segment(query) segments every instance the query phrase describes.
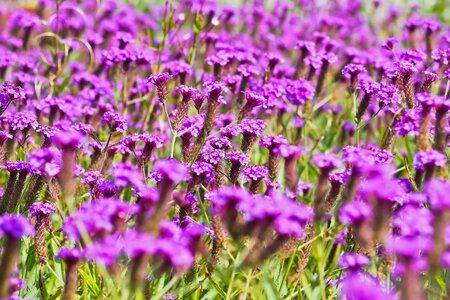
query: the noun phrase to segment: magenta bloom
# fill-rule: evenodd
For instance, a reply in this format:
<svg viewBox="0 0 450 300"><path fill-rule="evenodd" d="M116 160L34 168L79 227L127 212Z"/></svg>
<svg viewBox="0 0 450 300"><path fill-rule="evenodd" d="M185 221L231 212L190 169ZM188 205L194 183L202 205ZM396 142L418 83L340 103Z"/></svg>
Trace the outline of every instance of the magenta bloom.
<svg viewBox="0 0 450 300"><path fill-rule="evenodd" d="M157 87L164 87L167 83L172 77L172 75L170 75L167 73L161 73L159 74L155 74L150 76L147 80L147 82Z"/></svg>
<svg viewBox="0 0 450 300"><path fill-rule="evenodd" d="M338 266L342 268L348 269L354 271L362 268L370 263L370 259L365 255L364 254L345 252L339 259Z"/></svg>
<svg viewBox="0 0 450 300"><path fill-rule="evenodd" d="M173 159L165 159L163 160L159 160L155 162L154 169L161 175L163 179L167 180L175 184L177 184L186 179L188 173L188 169L184 164L177 160Z"/></svg>
<svg viewBox="0 0 450 300"><path fill-rule="evenodd" d="M123 117L116 113L110 112L106 112L102 118L102 123L107 124L111 132L117 131L120 132L124 132L127 130L128 126L126 121Z"/></svg>
<svg viewBox="0 0 450 300"><path fill-rule="evenodd" d="M34 233L33 227L26 218L20 215L6 214L0 216L0 236L8 236L15 239L20 239L23 237L31 235Z"/></svg>

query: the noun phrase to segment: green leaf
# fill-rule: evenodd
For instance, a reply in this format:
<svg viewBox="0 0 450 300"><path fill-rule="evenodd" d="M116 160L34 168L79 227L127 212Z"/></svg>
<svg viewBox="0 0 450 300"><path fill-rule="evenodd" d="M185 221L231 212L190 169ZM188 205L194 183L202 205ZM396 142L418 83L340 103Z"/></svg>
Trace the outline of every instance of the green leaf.
<svg viewBox="0 0 450 300"><path fill-rule="evenodd" d="M266 276L264 276L263 283L264 290L268 299L274 299L281 300L281 298L279 294L273 281L274 280L272 280Z"/></svg>

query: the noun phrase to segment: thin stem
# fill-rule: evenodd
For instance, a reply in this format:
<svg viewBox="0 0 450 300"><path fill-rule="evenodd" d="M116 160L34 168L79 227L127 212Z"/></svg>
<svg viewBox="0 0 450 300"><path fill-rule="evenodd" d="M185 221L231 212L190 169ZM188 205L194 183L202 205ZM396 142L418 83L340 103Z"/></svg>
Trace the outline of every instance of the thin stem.
<svg viewBox="0 0 450 300"><path fill-rule="evenodd" d="M103 152L106 152L109 146L112 136L113 132L110 132L109 136L108 137L107 141L103 150Z"/></svg>

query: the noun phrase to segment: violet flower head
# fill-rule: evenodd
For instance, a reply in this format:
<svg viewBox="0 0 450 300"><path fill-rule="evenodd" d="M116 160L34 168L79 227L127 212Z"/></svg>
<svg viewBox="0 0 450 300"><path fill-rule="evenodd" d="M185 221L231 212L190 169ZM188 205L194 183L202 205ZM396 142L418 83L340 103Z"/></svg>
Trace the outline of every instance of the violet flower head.
<svg viewBox="0 0 450 300"><path fill-rule="evenodd" d="M203 103L204 103L207 98L207 97L206 93L205 93L198 91L197 92L193 94L192 99L194 103L194 106L198 112L199 112L201 108Z"/></svg>
<svg viewBox="0 0 450 300"><path fill-rule="evenodd" d="M208 140L210 145L215 149L220 150L225 150L231 147L231 143L229 139L225 137L213 137Z"/></svg>
<svg viewBox="0 0 450 300"><path fill-rule="evenodd" d="M255 66L254 65L242 64L237 68L237 72L241 74L244 77L250 77L254 75L258 75L260 74L260 70Z"/></svg>
<svg viewBox="0 0 450 300"><path fill-rule="evenodd" d="M413 74L418 72L417 66L416 68L413 63L406 61L401 60L399 61L398 61L394 64L397 69L402 75L406 76L410 76Z"/></svg>
<svg viewBox="0 0 450 300"><path fill-rule="evenodd" d="M124 132L128 129L128 125L125 119L120 115L116 113L112 112L107 112L103 115L102 119L102 123L107 124L111 132L115 132L116 131L120 132Z"/></svg>
<svg viewBox="0 0 450 300"><path fill-rule="evenodd" d="M356 224L364 220L372 215L372 207L365 202L357 200L349 202L342 207L339 212L339 219L341 223L345 225Z"/></svg>
<svg viewBox="0 0 450 300"><path fill-rule="evenodd" d="M230 161L232 165L233 164L246 165L250 160L249 156L247 154L240 152L228 152L226 155L226 159Z"/></svg>
<svg viewBox="0 0 450 300"><path fill-rule="evenodd" d="M123 251L124 247L123 240L117 235L112 235L103 238L88 245L87 246L84 252L84 257L89 260L97 263L103 266L111 266L116 263L118 258Z"/></svg>
<svg viewBox="0 0 450 300"><path fill-rule="evenodd" d="M225 156L225 152L224 151L220 149L216 149L210 150L207 149L202 151L201 156L204 161L214 166L217 166Z"/></svg>
<svg viewBox="0 0 450 300"><path fill-rule="evenodd" d="M192 178L197 178L199 182L201 182L209 178L213 175L213 169L211 165L211 164L203 162L197 162L193 163L190 169L190 171Z"/></svg>
<svg viewBox="0 0 450 300"><path fill-rule="evenodd" d="M226 88L226 87L222 82L216 81L206 81L203 85L205 90L207 93L210 99L214 99L217 101L222 93Z"/></svg>
<svg viewBox="0 0 450 300"><path fill-rule="evenodd" d="M425 184L424 191L427 197L431 207L433 210L438 211L450 208L450 197L448 196L450 193L450 182L438 179L432 179Z"/></svg>
<svg viewBox="0 0 450 300"><path fill-rule="evenodd" d="M83 251L78 248L70 248L65 247L61 248L56 256L56 258L64 261L68 263L75 263L79 261L83 258Z"/></svg>
<svg viewBox="0 0 450 300"><path fill-rule="evenodd" d="M143 134L138 136L138 139L144 141L145 145L145 146L149 147L153 149L158 149L162 147L163 147L165 140L160 136L156 134L153 134L145 133Z"/></svg>
<svg viewBox="0 0 450 300"><path fill-rule="evenodd" d="M422 236L431 236L434 231L432 223L433 221L433 215L430 210L420 206L407 205L398 211L394 217L392 224L395 231L397 235L413 237Z"/></svg>
<svg viewBox="0 0 450 300"><path fill-rule="evenodd" d="M246 166L242 171L242 177L244 182L253 181L260 181L266 177L268 176L268 169L264 166Z"/></svg>
<svg viewBox="0 0 450 300"><path fill-rule="evenodd" d="M358 84L358 88L363 92L366 94L370 95L374 95L375 94L379 91L380 85L378 82L374 82L365 80L360 80Z"/></svg>
<svg viewBox="0 0 450 300"><path fill-rule="evenodd" d="M155 74L150 76L147 80L147 82L157 87L158 88L165 87L165 86L167 83L172 77L173 76L167 73L161 73L159 74Z"/></svg>
<svg viewBox="0 0 450 300"><path fill-rule="evenodd" d="M427 107L436 108L440 108L446 105L450 107L450 101L441 96L439 96L424 92L416 94L416 99L422 106Z"/></svg>
<svg viewBox="0 0 450 300"><path fill-rule="evenodd" d="M245 91L246 105L248 105L250 109L250 110L255 107L260 106L265 102L265 98L262 96L252 91Z"/></svg>
<svg viewBox="0 0 450 300"><path fill-rule="evenodd" d="M55 207L49 203L34 202L29 208L31 218L32 217L43 216L47 216L54 212L55 211Z"/></svg>
<svg viewBox="0 0 450 300"><path fill-rule="evenodd" d="M245 190L237 187L224 186L220 188L208 197L211 202L213 206L213 214L217 214L225 218L233 213L237 209L237 205L241 202L252 196Z"/></svg>
<svg viewBox="0 0 450 300"><path fill-rule="evenodd" d="M249 136L256 136L254 137L260 136L263 132L265 128L266 124L263 120L245 119L244 119L239 126L240 131L244 136L248 135Z"/></svg>
<svg viewBox="0 0 450 300"><path fill-rule="evenodd" d="M16 103L14 102L23 103L26 99L26 94L22 87L18 86L15 85L10 82L6 82L0 85L0 114L2 114L7 108L10 104L11 103Z"/></svg>
<svg viewBox="0 0 450 300"><path fill-rule="evenodd" d="M51 138L52 141L56 146L61 148L65 150L74 150L80 146L80 145L84 140L84 136L83 136L77 131L61 131L57 133Z"/></svg>
<svg viewBox="0 0 450 300"><path fill-rule="evenodd" d="M31 166L37 170L43 175L48 176L54 176L58 174L61 170L62 161L61 158L61 152L56 149L52 147L53 148L42 148L36 149L30 152L28 157L28 161Z"/></svg>
<svg viewBox="0 0 450 300"><path fill-rule="evenodd" d="M275 149L275 153L279 154L280 155L284 158L287 159L293 159L297 158L304 153L304 148L301 146L285 144L284 143Z"/></svg>
<svg viewBox="0 0 450 300"><path fill-rule="evenodd" d="M338 266L349 270L354 271L358 270L362 268L370 263L370 259L365 255L364 254L345 252L339 259Z"/></svg>
<svg viewBox="0 0 450 300"><path fill-rule="evenodd" d="M431 236L417 236L413 237L407 236L392 236L386 243L386 247L389 252L394 254L404 259L411 260L419 258L421 255L425 255L431 251L432 251L434 245L433 240Z"/></svg>
<svg viewBox="0 0 450 300"><path fill-rule="evenodd" d="M197 92L198 94L198 90L195 88L184 85L180 85L178 88L178 90L182 96L183 97L183 101L189 101Z"/></svg>
<svg viewBox="0 0 450 300"><path fill-rule="evenodd" d="M0 236L8 236L15 239L20 239L23 237L31 235L34 233L33 227L28 220L24 217L20 215L6 214L0 216Z"/></svg>
<svg viewBox="0 0 450 300"><path fill-rule="evenodd" d="M280 211L274 223L276 232L283 236L290 236L294 237L299 238L303 237L306 225L312 221L313 217L313 209L312 207L301 204L278 193L275 193L272 197L273 202L273 206L277 207Z"/></svg>
<svg viewBox="0 0 450 300"><path fill-rule="evenodd" d="M6 141L13 138L13 136L6 131L4 131L0 130L0 145L1 145Z"/></svg>
<svg viewBox="0 0 450 300"><path fill-rule="evenodd" d="M19 113L15 114L13 121L12 119L11 127L12 129L17 130L24 131L24 132L29 130L30 129L37 129L39 125L39 124L36 119L36 118L33 114L26 112L28 113Z"/></svg>
<svg viewBox="0 0 450 300"><path fill-rule="evenodd" d="M386 290L386 288L382 287L380 283L377 279L371 277L371 275L356 272L352 272L343 279L342 283L343 287L342 289L342 293L345 299L352 300L361 300L365 299L378 300L392 300L396 299L393 294Z"/></svg>
<svg viewBox="0 0 450 300"><path fill-rule="evenodd" d="M318 153L313 156L311 163L313 164L320 169L326 169L328 170L339 169L343 168L343 165L341 159L336 155L332 153L325 154L323 153Z"/></svg>
<svg viewBox="0 0 450 300"><path fill-rule="evenodd" d="M363 65L359 64L347 64L342 70L342 75L347 76L350 78L352 78L356 76L361 73L366 72L366 70Z"/></svg>
<svg viewBox="0 0 450 300"><path fill-rule="evenodd" d="M62 229L71 240L76 241L80 241L83 231L92 239L97 239L106 235L114 232L119 221L124 221L127 217L133 215L137 207L121 200L114 198L101 198L93 202L84 202L78 211L73 211L70 216L65 219Z"/></svg>
<svg viewBox="0 0 450 300"><path fill-rule="evenodd" d="M142 186L144 179L141 171L135 166L129 162L119 163L112 167L110 174L114 177L115 181L114 181L117 186L122 188L130 185L136 188Z"/></svg>
<svg viewBox="0 0 450 300"><path fill-rule="evenodd" d="M262 137L259 143L259 145L268 149L272 152L272 151L276 151L276 149L278 149L283 145L289 144L287 140L284 136L279 134L275 136L271 135L267 135Z"/></svg>
<svg viewBox="0 0 450 300"><path fill-rule="evenodd" d="M430 165L436 166L443 167L445 166L447 162L447 156L438 151L434 150L429 150L431 151L419 151L415 157L414 160L414 168L418 169L419 170L423 170L425 166Z"/></svg>
<svg viewBox="0 0 450 300"><path fill-rule="evenodd" d="M300 105L304 104L307 100L309 100L313 98L315 89L314 88L312 84L308 81L300 78L300 79L293 81L289 81L287 86L286 89L286 97L292 104L296 105Z"/></svg>
<svg viewBox="0 0 450 300"><path fill-rule="evenodd" d="M398 41L395 37L391 37L384 41L381 46L385 49L389 51L392 51L397 43L398 43Z"/></svg>
<svg viewBox="0 0 450 300"><path fill-rule="evenodd" d="M400 103L401 97L396 86L388 83L381 82L378 86L376 93L377 100L384 105L385 105L392 104L390 103L396 104Z"/></svg>
<svg viewBox="0 0 450 300"><path fill-rule="evenodd" d="M161 174L162 178L171 182L174 184L177 184L185 180L188 174L188 170L186 166L181 162L175 159L162 159L155 162L154 166L154 170Z"/></svg>

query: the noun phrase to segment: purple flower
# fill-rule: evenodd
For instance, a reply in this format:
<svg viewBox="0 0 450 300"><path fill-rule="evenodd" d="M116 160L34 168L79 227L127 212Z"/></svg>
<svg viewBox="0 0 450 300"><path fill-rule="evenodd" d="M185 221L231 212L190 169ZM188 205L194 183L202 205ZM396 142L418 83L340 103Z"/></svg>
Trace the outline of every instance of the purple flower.
<svg viewBox="0 0 450 300"><path fill-rule="evenodd" d="M203 160L210 164L214 166L218 165L220 162L225 156L225 152L223 150L217 149L219 150L214 149L210 150L206 149L202 151L201 155Z"/></svg>
<svg viewBox="0 0 450 300"><path fill-rule="evenodd" d="M403 115L400 120L396 125L395 130L396 134L402 137L404 137L408 134L410 133L414 135L418 135L419 133L420 119L420 113L418 110L414 109L409 109Z"/></svg>
<svg viewBox="0 0 450 300"><path fill-rule="evenodd" d="M386 243L386 247L388 251L394 254L403 258L409 259L413 259L430 252L433 248L433 240L431 236L416 236L412 237L408 236L392 236Z"/></svg>
<svg viewBox="0 0 450 300"><path fill-rule="evenodd" d="M336 168L340 169L343 168L343 164L338 156L332 153L325 154L323 153L318 153L313 156L311 163L318 167L320 169L326 169L331 170Z"/></svg>
<svg viewBox="0 0 450 300"><path fill-rule="evenodd" d="M150 76L147 80L147 82L157 87L164 87L167 83L172 77L173 76L167 73L161 73L159 74L155 74Z"/></svg>
<svg viewBox="0 0 450 300"><path fill-rule="evenodd" d="M239 129L241 133L245 136L245 135L254 136L260 136L263 132L266 125L263 120L245 119L244 119L239 126Z"/></svg>
<svg viewBox="0 0 450 300"><path fill-rule="evenodd" d="M14 130L26 131L32 128L33 129L37 129L39 125L34 115L30 113L19 113L15 114L11 124L11 128Z"/></svg>
<svg viewBox="0 0 450 300"><path fill-rule="evenodd" d="M31 166L36 169L42 174L46 176L55 176L60 172L62 163L61 158L61 152L54 148L39 148L31 151L28 157L28 161Z"/></svg>
<svg viewBox="0 0 450 300"><path fill-rule="evenodd" d="M236 136L240 134L241 132L241 127L238 125L230 125L222 129L222 134L229 139L231 139Z"/></svg>
<svg viewBox="0 0 450 300"><path fill-rule="evenodd" d="M381 44L382 45L380 46L389 51L392 51L397 43L398 43L398 40L396 38L392 37L391 37L386 40L386 41Z"/></svg>
<svg viewBox="0 0 450 300"><path fill-rule="evenodd" d="M184 164L179 161L175 159L163 159L155 162L154 167L155 171L159 173L164 180L167 180L175 184L177 184L186 179L188 173L188 169Z"/></svg>
<svg viewBox="0 0 450 300"><path fill-rule="evenodd" d="M26 218L20 215L6 214L0 216L0 236L8 236L15 239L21 239L22 237L32 235L34 231L33 227Z"/></svg>
<svg viewBox="0 0 450 300"><path fill-rule="evenodd" d="M63 149L74 150L79 147L79 145L83 142L84 138L78 131L61 131L57 133L52 137L52 142L57 146L62 148Z"/></svg>
<svg viewBox="0 0 450 300"><path fill-rule="evenodd" d="M450 195L450 184L448 181L444 181L439 179L431 179L425 184L424 191L433 210L438 211L450 208L450 197L447 195Z"/></svg>
<svg viewBox="0 0 450 300"><path fill-rule="evenodd" d="M413 74L418 72L418 70L412 62L401 60L396 62L395 61L394 65L400 73L401 74L405 76L410 76Z"/></svg>
<svg viewBox="0 0 450 300"><path fill-rule="evenodd" d="M127 130L128 126L126 121L123 117L116 113L112 112L107 112L103 115L102 119L102 123L106 123L112 133L116 131L120 132L124 132Z"/></svg>
<svg viewBox="0 0 450 300"><path fill-rule="evenodd" d="M108 236L99 240L95 241L87 246L85 250L85 258L104 266L110 266L117 262L118 257L122 253L124 246L122 239L116 235L111 235L113 236Z"/></svg>
<svg viewBox="0 0 450 300"><path fill-rule="evenodd" d="M307 100L312 99L315 90L313 86L309 81L303 79L299 79L294 81L289 81L286 88L286 98L293 104L298 106L304 104Z"/></svg>
<svg viewBox="0 0 450 300"><path fill-rule="evenodd" d="M215 149L220 150L224 150L230 147L231 147L231 143L229 139L225 137L214 137L209 139L209 144Z"/></svg>
<svg viewBox="0 0 450 300"><path fill-rule="evenodd" d="M222 82L214 81L206 81L203 85L210 99L218 99L219 97L226 88L226 87Z"/></svg>
<svg viewBox="0 0 450 300"><path fill-rule="evenodd" d="M359 64L347 64L342 70L342 74L345 76L351 77L356 76L361 73L366 72L366 70L363 65Z"/></svg>
<svg viewBox="0 0 450 300"><path fill-rule="evenodd" d="M78 211L73 211L70 216L66 218L62 229L72 241L79 241L82 235L81 232L84 232L94 239L104 236L105 234L112 233L116 228L117 221L123 221L135 212L135 207L130 204L114 198L100 198L93 202L85 202Z"/></svg>
<svg viewBox="0 0 450 300"><path fill-rule="evenodd" d="M368 81L364 80L360 80L362 81L359 81L358 86L359 89L366 94L373 95L379 92L380 86L381 85L377 82Z"/></svg>
<svg viewBox="0 0 450 300"><path fill-rule="evenodd" d="M69 263L75 263L82 259L83 258L83 254L81 249L77 248L68 248L64 247L62 248L61 248L56 256L57 259L63 260Z"/></svg>
<svg viewBox="0 0 450 300"><path fill-rule="evenodd" d="M125 187L131 185L135 187L139 187L143 184L144 180L142 173L138 168L129 162L119 163L114 166L110 171L111 175L115 178L115 184L119 187Z"/></svg>
<svg viewBox="0 0 450 300"><path fill-rule="evenodd" d="M288 142L286 138L282 135L277 135L275 136L271 135L267 135L262 137L259 143L260 146L267 148L272 152L273 151L275 151L280 148L280 146L288 144Z"/></svg>
<svg viewBox="0 0 450 300"><path fill-rule="evenodd" d="M343 206L340 210L339 215L339 219L343 225L347 225L359 223L372 215L372 207L367 203L360 201L356 200L348 203Z"/></svg>
<svg viewBox="0 0 450 300"><path fill-rule="evenodd" d="M378 86L376 93L377 100L385 105L391 104L392 103L396 104L400 103L401 97L398 91L396 86L388 83L381 82Z"/></svg>
<svg viewBox="0 0 450 300"><path fill-rule="evenodd" d="M420 170L424 169L425 166L430 165L436 166L443 167L445 166L447 162L447 156L438 151L434 150L429 150L431 151L419 151L415 157L414 162L414 166L415 168Z"/></svg>
<svg viewBox="0 0 450 300"><path fill-rule="evenodd" d="M27 162L19 161L9 161L11 162L6 162L3 164L3 168L7 170L9 172L23 172L28 174L29 173L35 173L35 170L32 165Z"/></svg>
<svg viewBox="0 0 450 300"><path fill-rule="evenodd" d="M4 83L0 85L0 111L3 112L11 102L17 102L22 103L26 100L27 96L23 88L19 86L17 86L10 82L4 82Z"/></svg>
<svg viewBox="0 0 450 300"><path fill-rule="evenodd" d="M245 165L245 164L249 163L250 160L248 155L244 153L240 152L230 152L226 154L226 159L230 161L233 164Z"/></svg>
<svg viewBox="0 0 450 300"><path fill-rule="evenodd" d="M405 236L415 237L421 235L426 235L431 236L434 231L432 223L433 219L433 215L431 211L423 207L419 207L410 205L407 206L398 211L393 220L392 225L398 235Z"/></svg>
<svg viewBox="0 0 450 300"><path fill-rule="evenodd" d="M192 178L198 178L198 181L202 182L206 179L210 178L213 174L213 169L211 165L211 164L203 162L196 162L191 166L190 170Z"/></svg>
<svg viewBox="0 0 450 300"><path fill-rule="evenodd" d="M253 181L260 181L266 177L268 176L268 169L264 166L246 166L242 171L242 177L244 182Z"/></svg>
<svg viewBox="0 0 450 300"><path fill-rule="evenodd" d="M241 74L242 74L243 77L250 77L254 75L258 75L260 74L260 70L255 66L254 65L242 64L237 68L237 72Z"/></svg>
<svg viewBox="0 0 450 300"><path fill-rule="evenodd" d="M414 65L424 62L427 58L427 55L422 51L418 49L407 49L400 54L400 59L403 61L408 62Z"/></svg>
<svg viewBox="0 0 450 300"><path fill-rule="evenodd" d="M395 299L394 295L392 294L383 287L381 285L376 279L371 277L371 275L356 272L352 272L343 279L342 284L342 293L345 298L349 300L362 300L366 299L377 300L391 300Z"/></svg>
<svg viewBox="0 0 450 300"><path fill-rule="evenodd" d="M191 87L184 85L180 85L178 88L178 90L182 96L184 100L182 101L189 101L195 94L199 92L196 88Z"/></svg>
<svg viewBox="0 0 450 300"><path fill-rule="evenodd" d="M42 216L47 216L54 212L55 211L55 207L49 203L34 202L29 208L30 213L31 217Z"/></svg>
<svg viewBox="0 0 450 300"><path fill-rule="evenodd" d="M248 106L250 111L252 109L255 107L260 106L265 102L265 98L262 96L252 91L245 91L246 105L247 106Z"/></svg>
<svg viewBox="0 0 450 300"><path fill-rule="evenodd" d="M345 252L339 259L338 265L339 267L355 271L362 268L370 263L370 259L365 255L364 254Z"/></svg>
<svg viewBox="0 0 450 300"><path fill-rule="evenodd" d="M97 171L88 171L83 174L83 178L79 181L82 183L89 185L91 188L97 185L98 183L98 181L102 176L101 172Z"/></svg>
<svg viewBox="0 0 450 300"><path fill-rule="evenodd" d="M153 134L145 133L143 134L138 136L137 138L140 140L144 141L144 142L147 147L159 149L160 148L164 145L165 140L161 137L159 135Z"/></svg>

